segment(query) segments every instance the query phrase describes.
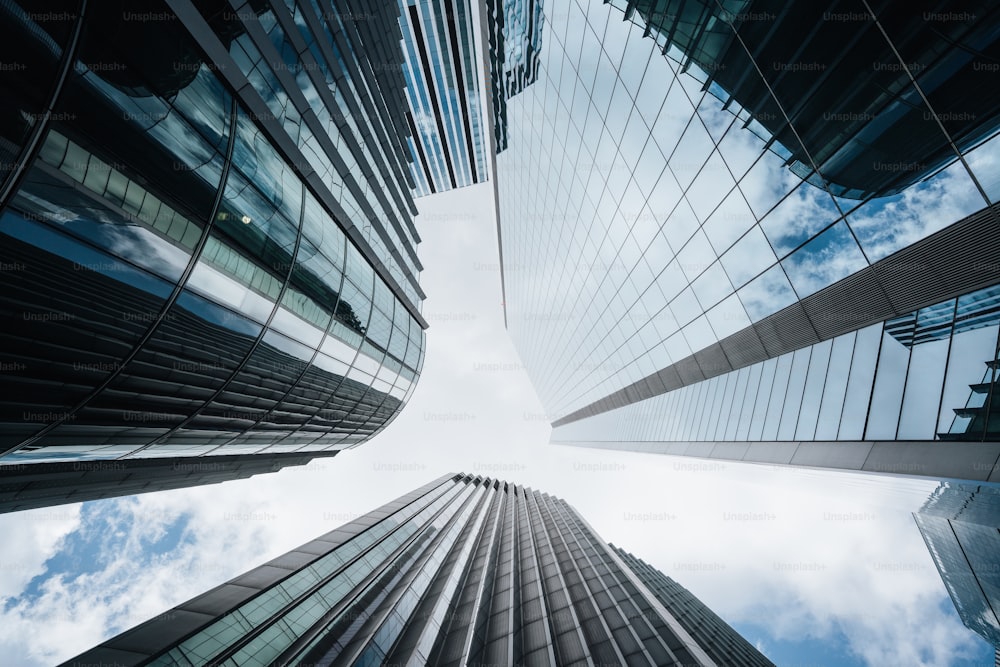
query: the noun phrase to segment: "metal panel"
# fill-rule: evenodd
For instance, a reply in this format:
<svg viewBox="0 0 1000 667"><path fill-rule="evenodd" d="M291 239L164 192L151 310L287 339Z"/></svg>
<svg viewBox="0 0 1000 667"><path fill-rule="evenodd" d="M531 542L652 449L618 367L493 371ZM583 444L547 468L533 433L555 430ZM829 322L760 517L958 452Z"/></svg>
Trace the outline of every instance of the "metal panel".
<svg viewBox="0 0 1000 667"><path fill-rule="evenodd" d="M912 441L880 442L876 442L862 469L869 472L885 473L986 481L1000 458L1000 443L964 442Z"/></svg>
<svg viewBox="0 0 1000 667"><path fill-rule="evenodd" d="M707 378L713 377L733 370L733 367L720 344L716 343L698 352L694 355L699 367Z"/></svg>
<svg viewBox="0 0 1000 667"><path fill-rule="evenodd" d="M176 608L128 631L107 642L107 647L124 651L129 651L149 655L161 646L180 639L189 633L211 621L214 617L208 614L194 612ZM165 618L170 622L162 622Z"/></svg>
<svg viewBox="0 0 1000 667"><path fill-rule="evenodd" d="M853 441L854 442L801 442L791 460L791 465L844 469L849 470L861 470L874 443Z"/></svg>
<svg viewBox="0 0 1000 667"><path fill-rule="evenodd" d="M748 462L780 464L790 464L792 459L799 444L798 442L754 442L749 444L741 460Z"/></svg>
<svg viewBox="0 0 1000 667"><path fill-rule="evenodd" d="M732 335L719 342L721 347L734 368L738 369L755 363L766 356L766 351L755 327L748 327L743 330Z"/></svg>
<svg viewBox="0 0 1000 667"><path fill-rule="evenodd" d="M259 589L226 583L211 590L185 603L182 607L188 611L217 616L227 612L258 593Z"/></svg>
<svg viewBox="0 0 1000 667"><path fill-rule="evenodd" d="M710 450L709 457L715 459L733 460L735 461L744 460L750 444L745 442L716 442L714 447Z"/></svg>

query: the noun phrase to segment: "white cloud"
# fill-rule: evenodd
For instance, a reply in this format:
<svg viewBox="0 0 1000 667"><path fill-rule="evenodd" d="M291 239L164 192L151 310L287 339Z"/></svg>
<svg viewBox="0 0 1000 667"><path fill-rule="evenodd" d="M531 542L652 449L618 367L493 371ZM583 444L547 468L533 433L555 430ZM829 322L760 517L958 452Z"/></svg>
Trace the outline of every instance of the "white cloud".
<svg viewBox="0 0 1000 667"><path fill-rule="evenodd" d="M767 627L769 645L810 636L839 644L871 665L960 665L984 644L959 621L911 516L935 484L852 475L624 454L618 458L627 468L607 481L617 492L613 503L576 502L577 507L605 537L645 559L685 586L726 620ZM652 512L650 521L628 518Z"/></svg>
<svg viewBox="0 0 1000 667"><path fill-rule="evenodd" d="M67 505L58 507L27 511L3 517L4 544L0 552L0 600L4 600L22 591L32 578L45 573L45 561L61 549L65 536L77 526L79 521L79 505Z"/></svg>
<svg viewBox="0 0 1000 667"><path fill-rule="evenodd" d="M911 187L884 203L874 200L849 216L849 221L859 237L870 260L876 261L984 207L986 203L960 161L956 162L932 178Z"/></svg>

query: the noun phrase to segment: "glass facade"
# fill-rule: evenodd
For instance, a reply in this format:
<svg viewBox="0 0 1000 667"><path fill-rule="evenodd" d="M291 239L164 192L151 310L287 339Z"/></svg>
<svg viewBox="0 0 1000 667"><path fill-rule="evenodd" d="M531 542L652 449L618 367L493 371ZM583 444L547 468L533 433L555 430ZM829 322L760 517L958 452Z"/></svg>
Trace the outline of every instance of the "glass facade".
<svg viewBox="0 0 1000 667"><path fill-rule="evenodd" d="M983 66L1000 55L994 32L998 9L987 2L942 3L929 12L894 2L816 2L807 7L790 7L776 0L729 0L722 2L647 0L629 2L612 2L647 31L686 68L693 65L704 72L708 90L737 115L746 112L754 130L777 154L791 154L787 166L801 177L842 197L859 200L896 194L955 160L955 149L963 152L1000 129L994 67ZM800 31L805 25L814 32L799 44L773 36ZM754 64L763 65L761 76L753 74Z"/></svg>
<svg viewBox="0 0 1000 667"><path fill-rule="evenodd" d="M497 159L506 316L509 330L554 427L552 441L706 455L710 447L668 447L672 443L928 440L997 440L992 394L997 354L997 324L991 305L1000 276L997 260L998 118L992 91L979 96L998 44L998 9L986 3L925 13L899 2L819 4L794 8L767 2L574 2L557 12L541 10L545 33L536 82L506 100L508 148ZM714 453L723 459L744 447Z"/></svg>
<svg viewBox="0 0 1000 667"><path fill-rule="evenodd" d="M994 286L761 362L618 409L557 428L556 439L588 440L587 433L616 434L619 440L685 441L976 440L1000 440L1000 396L994 404L1000 315L1000 286Z"/></svg>
<svg viewBox="0 0 1000 667"><path fill-rule="evenodd" d="M697 639L676 616L698 602L692 598L677 606L649 589L646 582L663 575L646 566L642 573L596 535L576 511L560 499L513 484L471 475L449 475L112 639L64 664L79 665L112 662L123 665L261 665L276 664L373 665L667 665L772 665L746 642L738 648L739 662L714 662L704 645L711 644L712 655L727 657L736 633L722 621L701 627Z"/></svg>
<svg viewBox="0 0 1000 667"><path fill-rule="evenodd" d="M485 5L488 16L491 86L492 90L495 146L498 153L507 148L507 123L506 100L536 80L539 69L539 56L542 46L545 19L542 0L486 0Z"/></svg>
<svg viewBox="0 0 1000 667"><path fill-rule="evenodd" d="M487 181L487 131L482 124L482 97L475 24L470 3L460 0L399 0L405 59L403 67L409 111L408 118L411 134L407 141L411 154L415 196L420 196Z"/></svg>
<svg viewBox="0 0 1000 667"><path fill-rule="evenodd" d="M1000 536L1000 492L995 488L943 483L933 492L921 509L913 514L915 520L942 579L963 622L1000 650Z"/></svg>
<svg viewBox="0 0 1000 667"><path fill-rule="evenodd" d="M359 444L388 424L406 403L422 366L424 337L409 168L403 75L384 61L403 62L395 8L373 9L361 20L349 2L256 3L233 9L222 3L77 3L67 0L38 9L31 3L4 3L0 45L5 106L0 133L5 158L0 178L0 300L4 321L0 354L0 472L57 462L302 453L327 454Z"/></svg>

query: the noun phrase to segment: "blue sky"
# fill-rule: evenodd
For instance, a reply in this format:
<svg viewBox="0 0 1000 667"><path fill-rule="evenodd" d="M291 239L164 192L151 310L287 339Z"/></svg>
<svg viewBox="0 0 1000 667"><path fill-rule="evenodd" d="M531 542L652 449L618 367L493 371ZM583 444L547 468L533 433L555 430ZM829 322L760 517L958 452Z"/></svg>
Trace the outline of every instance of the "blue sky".
<svg viewBox="0 0 1000 667"><path fill-rule="evenodd" d="M784 667L868 667L872 664L849 649L849 637L842 631L836 631L831 636L822 638L806 636L799 638L789 638L778 641L770 638L769 630L765 624L753 623L734 623L734 628L749 640L761 639L762 643L758 645L775 664ZM945 663L956 667L992 667L994 663L994 648L984 641L978 641L966 655L953 657ZM949 598L941 602L940 612L946 616L954 614L954 608ZM890 662L884 664L904 664Z"/></svg>

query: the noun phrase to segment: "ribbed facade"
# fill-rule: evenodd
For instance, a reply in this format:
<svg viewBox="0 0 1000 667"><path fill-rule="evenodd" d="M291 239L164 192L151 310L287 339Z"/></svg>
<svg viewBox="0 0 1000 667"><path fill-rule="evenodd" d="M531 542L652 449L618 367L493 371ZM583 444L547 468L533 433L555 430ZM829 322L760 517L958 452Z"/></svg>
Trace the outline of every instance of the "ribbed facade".
<svg viewBox="0 0 1000 667"><path fill-rule="evenodd" d="M64 664L143 665L562 665L771 665L748 645L738 647L737 662L730 662L726 646L736 646L733 630L689 599L668 608L647 584L658 572L628 566L565 501L518 485L471 475L449 475L112 639ZM710 623L698 627L698 637L686 628L696 608Z"/></svg>
<svg viewBox="0 0 1000 667"><path fill-rule="evenodd" d="M773 663L764 657L760 652L685 588L647 563L621 548L611 545L616 554L640 579L659 601L710 656L717 664L735 667L773 667Z"/></svg>
<svg viewBox="0 0 1000 667"><path fill-rule="evenodd" d="M267 454L279 468L286 453L324 455L361 443L389 423L405 404L421 369L424 338L411 185L399 15L394 5L373 8L353 0L251 3L179 0L87 3L67 0L47 4L7 2L0 6L0 81L4 106L0 127L0 371L0 478L37 487L25 468L34 464L160 459ZM51 487L58 466L42 470ZM66 490L71 496L74 475L66 475Z"/></svg>
<svg viewBox="0 0 1000 667"><path fill-rule="evenodd" d="M408 143L411 154L416 197L487 181L488 129L483 127L483 104L479 65L479 52L475 40L476 28L470 3L463 0L399 0L405 60L403 65L409 109L408 118L411 133Z"/></svg>
<svg viewBox="0 0 1000 667"><path fill-rule="evenodd" d="M1000 326L997 314L1000 178L999 99L993 91L1000 51L1000 14L990 3L938 3L932 9L895 1L822 3L800 6L766 2L570 2L557 10L541 7L544 36L536 82L506 100L507 149L496 157L507 326L554 428L553 442L701 457L997 481L1000 449L995 390ZM932 445L939 440L957 441L946 450Z"/></svg>

